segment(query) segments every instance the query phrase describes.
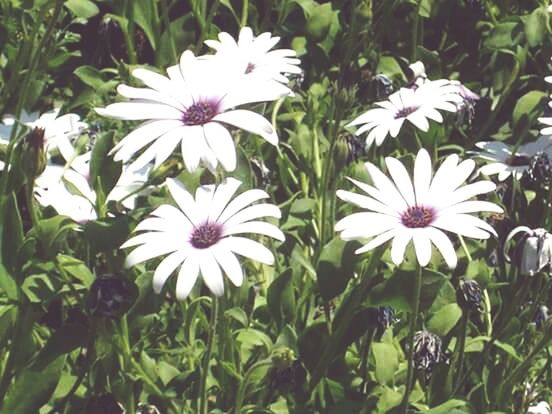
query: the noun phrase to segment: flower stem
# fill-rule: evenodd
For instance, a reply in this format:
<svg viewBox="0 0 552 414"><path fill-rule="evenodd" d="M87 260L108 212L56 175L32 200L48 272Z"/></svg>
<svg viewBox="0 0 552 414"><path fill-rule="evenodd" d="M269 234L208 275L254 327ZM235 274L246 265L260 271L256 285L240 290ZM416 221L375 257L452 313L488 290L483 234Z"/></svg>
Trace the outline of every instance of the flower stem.
<svg viewBox="0 0 552 414"><path fill-rule="evenodd" d="M242 28L246 26L247 26L248 11L249 1L250 0L244 0L242 3L242 12L241 16L240 25Z"/></svg>
<svg viewBox="0 0 552 414"><path fill-rule="evenodd" d="M177 63L178 59L175 44L174 39L172 35L170 21L169 12L169 8L167 4L167 0L161 0L160 5L161 5L162 15L163 22L166 28L169 40L170 49L171 53L172 63Z"/></svg>
<svg viewBox="0 0 552 414"><path fill-rule="evenodd" d="M418 0L412 30L411 56L411 62L415 62L417 58L417 50L418 44L420 16L420 12L422 0Z"/></svg>
<svg viewBox="0 0 552 414"><path fill-rule="evenodd" d="M211 304L212 302L209 328L210 328L208 336L207 347L204 356L201 372L202 376L201 378L199 398L200 398L199 405L199 414L208 414L208 399L207 380L209 368L209 363L211 358L214 340L216 333L218 318L218 298L213 294Z"/></svg>
<svg viewBox="0 0 552 414"><path fill-rule="evenodd" d="M401 412L405 414L407 413L409 397L413 387L414 371L413 361L414 339L415 332L418 312L419 312L423 269L418 265L416 273L414 293L415 295L414 307L409 326L408 343L407 356L408 362L407 379L405 391L401 405Z"/></svg>
<svg viewBox="0 0 552 414"><path fill-rule="evenodd" d="M457 343L457 352L454 353L458 355L458 362L456 367L457 375L455 383L453 389L453 395L457 392L461 385L463 367L464 363L464 359L465 353L464 351L467 332L467 327L469 319L469 311L466 311L462 316L460 332L460 337Z"/></svg>

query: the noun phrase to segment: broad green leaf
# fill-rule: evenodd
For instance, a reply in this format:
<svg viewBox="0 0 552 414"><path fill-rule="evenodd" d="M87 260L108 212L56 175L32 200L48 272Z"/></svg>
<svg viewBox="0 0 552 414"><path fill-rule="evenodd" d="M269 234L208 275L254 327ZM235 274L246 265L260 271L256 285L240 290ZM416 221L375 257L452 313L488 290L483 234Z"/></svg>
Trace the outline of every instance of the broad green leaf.
<svg viewBox="0 0 552 414"><path fill-rule="evenodd" d="M529 15L525 21L525 32L529 46L533 48L534 47L541 45L546 37L550 33L549 20L549 13L542 8L537 8Z"/></svg>
<svg viewBox="0 0 552 414"><path fill-rule="evenodd" d="M391 56L381 56L378 63L376 70L378 74L383 74L392 79L399 81L405 81L406 77L400 66L395 58Z"/></svg>
<svg viewBox="0 0 552 414"><path fill-rule="evenodd" d="M66 0L64 5L74 14L79 18L88 19L98 14L99 13L99 9L93 1L89 0Z"/></svg>
<svg viewBox="0 0 552 414"><path fill-rule="evenodd" d="M57 259L60 265L65 271L78 280L82 282L85 287L89 288L94 280L95 278L94 274L90 270L82 261L67 255L58 254Z"/></svg>
<svg viewBox="0 0 552 414"><path fill-rule="evenodd" d="M521 33L520 26L518 22L504 22L498 24L483 41L483 46L492 49L500 49L505 48L510 49L519 42Z"/></svg>
<svg viewBox="0 0 552 414"><path fill-rule="evenodd" d="M156 6L159 2L148 0L133 0L133 16L136 22L143 30L150 44L154 50L156 49L157 39L161 33L156 33L156 27L159 27L159 12Z"/></svg>
<svg viewBox="0 0 552 414"><path fill-rule="evenodd" d="M118 217L111 217L87 222L84 228L84 233L94 252L103 252L119 248L126 240L130 232L129 223L129 218L126 216L122 216Z"/></svg>
<svg viewBox="0 0 552 414"><path fill-rule="evenodd" d="M160 361L157 365L157 370L162 383L166 386L173 378L174 378L181 373L178 369L164 361Z"/></svg>
<svg viewBox="0 0 552 414"><path fill-rule="evenodd" d="M317 5L310 10L305 29L307 38L308 39L313 42L319 42L325 39L330 30L334 14L331 1L326 3Z"/></svg>
<svg viewBox="0 0 552 414"><path fill-rule="evenodd" d="M295 297L293 287L293 279L291 269L289 269L277 277L270 285L267 292L267 304L272 315L278 326L290 321L295 315Z"/></svg>
<svg viewBox="0 0 552 414"><path fill-rule="evenodd" d="M394 375L398 368L399 364L399 356L397 351L393 345L379 342L374 342L371 349L374 357L375 365L375 375L378 382L382 384L390 384L393 380Z"/></svg>
<svg viewBox="0 0 552 414"><path fill-rule="evenodd" d="M518 99L512 113L512 121L513 125L517 124L523 116L527 116L529 122L533 121L542 111L541 105L542 101L546 98L547 94L545 92L537 90L533 90L528 92Z"/></svg>
<svg viewBox="0 0 552 414"><path fill-rule="evenodd" d="M462 315L462 311L460 307L455 303L451 303L443 307L433 315L429 321L427 326L430 331L440 336L446 336L454 326L456 326Z"/></svg>
<svg viewBox="0 0 552 414"><path fill-rule="evenodd" d="M449 414L453 409L457 409L463 407L468 407L468 403L465 401L460 400L452 399L440 405L430 409L431 410L426 411L426 414Z"/></svg>
<svg viewBox="0 0 552 414"><path fill-rule="evenodd" d="M343 241L338 236L324 246L321 254L317 271L317 275L321 296L327 300L331 299L341 294L345 289L354 272L354 266L356 262L354 252L358 247L357 243Z"/></svg>
<svg viewBox="0 0 552 414"><path fill-rule="evenodd" d="M113 148L114 144L113 140L114 132L110 131L104 133L99 136L92 150L90 165L90 176L92 185L98 194L98 198L101 194L103 199L97 201L102 204L109 193L115 186L121 174L122 166L122 162L115 162L109 152Z"/></svg>
<svg viewBox="0 0 552 414"><path fill-rule="evenodd" d="M13 414L23 414L38 413L40 408L47 402L54 391L60 378L65 359L65 355L61 355L46 366L37 366L33 365L21 371L9 389L2 407L2 412Z"/></svg>
<svg viewBox="0 0 552 414"><path fill-rule="evenodd" d="M34 363L35 367L45 367L61 356L69 353L81 346L83 346L87 343L88 337L88 328L82 324L74 323L68 323L56 330L46 343L46 344L40 351Z"/></svg>

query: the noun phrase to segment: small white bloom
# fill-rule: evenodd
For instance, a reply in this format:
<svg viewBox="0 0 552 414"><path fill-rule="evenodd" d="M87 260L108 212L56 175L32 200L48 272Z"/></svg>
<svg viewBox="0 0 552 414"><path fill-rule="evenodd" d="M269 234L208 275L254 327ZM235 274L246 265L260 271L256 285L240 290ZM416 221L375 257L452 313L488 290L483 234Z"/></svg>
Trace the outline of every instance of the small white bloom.
<svg viewBox="0 0 552 414"><path fill-rule="evenodd" d="M375 140L376 145L380 146L389 134L394 138L398 135L406 119L419 129L425 132L429 129L429 119L439 123L443 123L443 118L439 110L456 112L457 106L463 99L458 92L458 87L446 79L432 81L426 81L414 88L402 88L389 96L387 100L375 103L379 108L370 109L352 121L348 126L362 125L356 132L356 136L368 132L365 146L370 147Z"/></svg>
<svg viewBox="0 0 552 414"><path fill-rule="evenodd" d="M511 154L514 148L500 141L482 142L475 143L477 147L483 150L476 156L491 162L479 169L479 172L488 176L498 174L498 180L503 181L513 174L516 179L520 180L523 175L529 168L531 158L539 152L545 152L552 157L552 136L542 136L536 141L520 145L515 154Z"/></svg>
<svg viewBox="0 0 552 414"><path fill-rule="evenodd" d="M73 152L72 140L80 135L88 128L88 124L80 120L80 117L76 114L70 113L59 116L60 108L56 108L39 116L38 113L32 113L22 112L19 122L31 129L38 128L44 129L44 140L47 151L50 152L57 148L65 159L72 156ZM14 124L17 122L13 115L5 115L0 126L0 143L8 144Z"/></svg>
<svg viewBox="0 0 552 414"><path fill-rule="evenodd" d="M518 226L509 233L505 241L504 252L506 258L509 262L511 260L506 251L507 244L517 233L523 233L522 237L516 244L514 258L514 263L519 267L521 275L527 275L531 276L548 267L548 272L552 275L552 234L542 228L538 228L533 230L525 226Z"/></svg>
<svg viewBox="0 0 552 414"><path fill-rule="evenodd" d="M255 102L271 101L288 94L288 88L278 83L243 79L243 74L237 74L231 65L222 68L218 61L197 58L188 50L181 55L180 64L167 69L168 77L138 67L131 73L145 84L147 88L136 88L120 84L117 91L131 101L110 104L105 108L95 109L101 115L126 120L147 120L118 143L112 151L115 161L128 162L138 151L148 147L128 168L135 170L154 160L156 168L169 157L180 143L184 162L188 171L194 171L201 162L214 172L219 161L226 171L233 171L236 166L236 151L233 139L225 124L231 125L261 136L272 144L277 145L278 137L270 122L258 113L244 109L233 109L237 106Z"/></svg>
<svg viewBox="0 0 552 414"><path fill-rule="evenodd" d="M385 160L391 180L374 165L369 162L365 164L374 186L352 179L348 179L369 195L363 195L338 189L337 196L341 199L370 211L351 214L336 223L335 230L340 232L343 240L373 239L355 252L359 254L370 250L392 239L391 258L396 265L402 263L407 245L412 239L418 262L421 266L425 266L430 262L433 243L441 253L450 269L457 265L457 257L452 243L443 230L464 236L479 239L485 239L497 234L488 223L471 214L484 211L499 213L503 212L502 208L492 202L469 200L474 196L492 191L497 187L491 181L479 181L471 184L463 185L474 169L475 162L469 159L458 163L459 157L455 154L448 156L433 176L430 156L424 148L417 153L412 181L402 162L388 156Z"/></svg>
<svg viewBox="0 0 552 414"><path fill-rule="evenodd" d="M243 73L246 77L259 79L272 80L286 84L289 81L285 75L290 74L301 74L301 70L299 66L300 60L296 58L296 52L291 49L281 49L271 50L279 41L281 37L273 36L267 32L254 36L252 29L248 27L244 27L240 31L237 42L231 35L225 32L218 33L218 40L210 40L204 41L208 46L216 51L216 55L206 55L201 58L211 59L212 57L221 58L225 64L237 66L237 71Z"/></svg>
<svg viewBox="0 0 552 414"><path fill-rule="evenodd" d="M159 293L170 275L180 266L176 287L176 295L179 300L185 299L194 285L199 274L211 292L219 296L223 294L224 286L221 267L234 285L239 286L243 283L243 272L235 253L266 264L272 264L274 260L273 253L259 242L237 235L244 233L254 233L264 235L283 241L285 236L275 225L257 220L263 217L280 217L280 210L273 204L260 204L250 205L254 202L268 197L267 193L258 189L246 191L231 199L242 182L232 178L228 178L219 185L202 185L196 191L195 200L181 183L173 179L167 179L168 188L178 208L170 205L162 205L153 212L151 217L138 224L135 231L144 232L127 241L120 247L125 248L139 246L127 256L126 266L130 267L162 255L168 255L156 268L153 278L153 285L155 292Z"/></svg>
<svg viewBox="0 0 552 414"><path fill-rule="evenodd" d="M538 403L538 404L530 406L527 412L527 414L552 414L552 409L549 404L545 401L542 401Z"/></svg>

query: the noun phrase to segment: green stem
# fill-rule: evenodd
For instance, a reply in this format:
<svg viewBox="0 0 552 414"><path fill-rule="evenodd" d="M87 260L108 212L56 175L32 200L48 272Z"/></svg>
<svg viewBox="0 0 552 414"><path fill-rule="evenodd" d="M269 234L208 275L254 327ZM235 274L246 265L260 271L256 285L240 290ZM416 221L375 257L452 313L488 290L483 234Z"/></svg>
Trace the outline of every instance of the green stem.
<svg viewBox="0 0 552 414"><path fill-rule="evenodd" d="M457 392L461 385L462 379L462 374L464 362L465 352L465 344L467 333L467 327L469 319L469 311L467 311L463 314L462 318L460 330L461 335L457 343L457 348L455 354L458 355L458 361L456 371L456 380L453 389L453 395Z"/></svg>
<svg viewBox="0 0 552 414"><path fill-rule="evenodd" d="M199 398L200 398L199 405L199 414L208 414L208 399L207 380L209 373L209 364L211 357L213 348L214 340L216 333L218 318L218 298L213 294L211 304L212 302L207 347L204 356L201 372L202 377L201 378Z"/></svg>
<svg viewBox="0 0 552 414"><path fill-rule="evenodd" d="M251 376L255 370L261 367L266 366L272 366L272 360L263 360L257 362L251 366L240 383L236 397L236 401L234 410L234 414L240 414L247 387L249 384Z"/></svg>
<svg viewBox="0 0 552 414"><path fill-rule="evenodd" d="M401 412L405 414L407 413L408 405L408 401L413 387L414 371L413 359L414 343L414 338L418 312L419 312L422 280L423 269L419 265L417 268L414 291L415 297L414 307L409 326L408 343L407 358L408 362L407 379L405 391L401 405Z"/></svg>
<svg viewBox="0 0 552 414"><path fill-rule="evenodd" d="M495 16L494 17L494 13L492 9L492 5L489 0L485 0L484 2L486 11L493 24L493 25L497 25L498 23Z"/></svg>
<svg viewBox="0 0 552 414"><path fill-rule="evenodd" d="M247 26L248 12L249 4L249 0L243 0L242 4L243 4L242 8L242 12L241 16L240 25L242 28Z"/></svg>
<svg viewBox="0 0 552 414"><path fill-rule="evenodd" d="M134 26L135 28L133 5L133 1L129 0L124 0L124 9L125 17L127 20L127 24L123 33L128 55L129 61L130 64L134 65L138 63L137 55L134 43Z"/></svg>
<svg viewBox="0 0 552 414"><path fill-rule="evenodd" d="M420 16L420 12L421 8L422 0L418 0L412 29L411 58L411 62L415 62L417 58L417 52L419 32Z"/></svg>
<svg viewBox="0 0 552 414"><path fill-rule="evenodd" d="M173 36L172 35L169 14L169 9L167 4L167 0L161 0L160 3L162 12L162 16L163 22L166 28L169 39L170 50L171 52L171 56L173 63L177 63L178 59L175 45Z"/></svg>

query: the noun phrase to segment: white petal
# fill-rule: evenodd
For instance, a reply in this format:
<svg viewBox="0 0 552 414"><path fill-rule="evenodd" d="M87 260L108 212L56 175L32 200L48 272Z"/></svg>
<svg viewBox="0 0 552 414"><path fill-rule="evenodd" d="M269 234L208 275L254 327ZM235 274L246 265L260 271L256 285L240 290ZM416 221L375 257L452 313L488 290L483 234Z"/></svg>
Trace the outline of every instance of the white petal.
<svg viewBox="0 0 552 414"><path fill-rule="evenodd" d="M491 236L488 232L481 229L471 220L464 218L467 217L471 217L475 220L475 217L464 215L449 215L451 216L438 217L432 224L432 226L464 236L479 239L487 239Z"/></svg>
<svg viewBox="0 0 552 414"><path fill-rule="evenodd" d="M335 231L342 231L348 228L352 228L360 226L371 226L372 224L380 222L382 220L397 223L399 222L398 218L391 216L379 213L367 212L357 212L359 213L354 213L347 216L338 221L335 225Z"/></svg>
<svg viewBox="0 0 552 414"><path fill-rule="evenodd" d="M248 221L250 222L240 223L227 228L225 225L224 235L230 235L246 233L250 233L259 234L271 237L282 242L286 241L285 240L285 236L283 232L276 226L270 223L259 221Z"/></svg>
<svg viewBox="0 0 552 414"><path fill-rule="evenodd" d="M199 261L197 255L191 254L184 262L181 267L178 276L176 286L176 298L181 301L186 299L193 287L197 279L199 272Z"/></svg>
<svg viewBox="0 0 552 414"><path fill-rule="evenodd" d="M404 229L397 231L392 244L391 254L392 260L397 266L401 264L404 259L404 253L405 255L406 248L412 237L412 231L409 229Z"/></svg>
<svg viewBox="0 0 552 414"><path fill-rule="evenodd" d="M122 84L117 87L118 93L123 96L130 99L136 99L152 101L172 106L182 111L186 108L178 101L167 95L159 92L152 89L146 88L135 88Z"/></svg>
<svg viewBox="0 0 552 414"><path fill-rule="evenodd" d="M238 260L234 254L228 250L219 246L221 245L214 245L211 249L218 263L233 284L238 287L242 285L244 277L242 268Z"/></svg>
<svg viewBox="0 0 552 414"><path fill-rule="evenodd" d="M352 203L360 207L387 215L397 217L400 215L396 211L381 203L367 196L343 190L338 190L336 193L337 197L344 201Z"/></svg>
<svg viewBox="0 0 552 414"><path fill-rule="evenodd" d="M462 213L471 213L484 211L486 212L503 213L503 209L495 203L484 201L472 200L474 201L467 201L456 204L439 211L439 215L455 214Z"/></svg>
<svg viewBox="0 0 552 414"><path fill-rule="evenodd" d="M252 189L244 192L240 194L226 206L222 212L219 217L218 222L223 223L225 222L238 212L250 204L256 201L269 197L265 191L258 189Z"/></svg>
<svg viewBox="0 0 552 414"><path fill-rule="evenodd" d="M245 238L237 236L232 236L223 239L219 242L221 246L234 252L235 253L259 262L270 265L274 264L274 256L270 250L258 242Z"/></svg>
<svg viewBox="0 0 552 414"><path fill-rule="evenodd" d="M153 289L155 293L159 294L167 280L180 264L182 264L188 255L191 250L185 249L187 250L180 250L173 253L168 256L159 264L154 273L153 280Z"/></svg>
<svg viewBox="0 0 552 414"><path fill-rule="evenodd" d="M168 243L162 244L158 243L152 244L147 243L133 250L127 257L124 265L128 268L156 257L171 253L179 249L180 246Z"/></svg>
<svg viewBox="0 0 552 414"><path fill-rule="evenodd" d="M474 183L463 186L458 189L437 204L440 206L449 206L463 201L473 197L477 195L487 193L495 190L496 186L493 182L489 181L479 181Z"/></svg>
<svg viewBox="0 0 552 414"><path fill-rule="evenodd" d="M364 164L369 173L376 188L383 193L396 200L405 200L401 194L391 180L386 176L374 165L368 162Z"/></svg>
<svg viewBox="0 0 552 414"><path fill-rule="evenodd" d="M193 226L193 224L186 216L182 211L171 205L165 204L160 206L150 214L154 216L160 217L165 220L166 223L170 223L173 230L176 226L183 231L189 231Z"/></svg>
<svg viewBox="0 0 552 414"><path fill-rule="evenodd" d="M416 198L416 202L418 205L422 205L426 202L427 194L428 194L432 176L432 169L430 156L426 150L423 149L418 152L415 162L414 171L414 186Z"/></svg>
<svg viewBox="0 0 552 414"><path fill-rule="evenodd" d="M455 250L452 243L448 237L441 231L433 227L428 227L424 230L426 230L433 244L435 245L442 255L449 268L454 269L457 264L457 258Z"/></svg>
<svg viewBox="0 0 552 414"><path fill-rule="evenodd" d="M219 114L212 119L212 120L227 123L250 132L261 136L270 143L277 146L278 141L278 137L270 122L263 117L263 116L248 110L237 109Z"/></svg>
<svg viewBox="0 0 552 414"><path fill-rule="evenodd" d="M222 296L224 292L224 283L222 273L220 267L212 253L210 249L206 249L201 252L199 259L199 265L203 281L207 286L212 293L217 296Z"/></svg>
<svg viewBox="0 0 552 414"><path fill-rule="evenodd" d="M230 172L235 170L236 166L236 149L232 138L228 130L220 124L215 122L209 122L203 126L206 141L222 165L225 170Z"/></svg>
<svg viewBox="0 0 552 414"><path fill-rule="evenodd" d="M191 126L187 128L186 133L181 142L181 150L183 159L188 172L194 172L199 165L201 157L201 151L202 145L198 145L198 143L204 141L203 128L200 126Z"/></svg>
<svg viewBox="0 0 552 414"><path fill-rule="evenodd" d="M360 254L371 250L379 246L394 237L397 231L394 229L392 229L375 237L362 247L355 251L356 254Z"/></svg>
<svg viewBox="0 0 552 414"><path fill-rule="evenodd" d="M413 242L417 258L419 265L423 267L427 266L431 258L431 245L429 235L425 232L426 228L413 229Z"/></svg>
<svg viewBox="0 0 552 414"><path fill-rule="evenodd" d="M225 208L228 204L234 194L242 183L238 180L232 177L228 177L218 186L213 197L212 206L209 212L209 221L213 222L217 221L221 213Z"/></svg>
<svg viewBox="0 0 552 414"><path fill-rule="evenodd" d="M121 102L111 104L104 108L94 108L99 115L124 120L145 120L149 119L170 120L179 120L183 116L181 111L171 106L157 103L137 102Z"/></svg>
<svg viewBox="0 0 552 414"><path fill-rule="evenodd" d="M172 153L182 139L184 134L187 129L186 127L181 127L172 130L168 132L156 141L152 146L152 148L155 144L155 161L154 168L158 168Z"/></svg>
<svg viewBox="0 0 552 414"><path fill-rule="evenodd" d="M489 176L496 174L497 174L503 171L508 170L508 166L502 163L490 163L480 168L479 171L482 174Z"/></svg>
<svg viewBox="0 0 552 414"><path fill-rule="evenodd" d="M266 203L261 204L257 204L246 208L240 211L224 222L224 227L229 229L238 224L248 221L263 217L270 217L281 218L281 212L279 208L275 205Z"/></svg>
<svg viewBox="0 0 552 414"><path fill-rule="evenodd" d="M190 193L186 190L183 184L176 180L169 177L166 181L168 187L171 195L182 211L192 223L192 224L196 225L201 224L201 212L198 210L194 200Z"/></svg>
<svg viewBox="0 0 552 414"><path fill-rule="evenodd" d="M378 189L367 184L348 177L346 178L376 200L380 202L394 210L399 214L405 210L406 210L408 206L403 198L397 192L393 193L389 193L383 192Z"/></svg>
<svg viewBox="0 0 552 414"><path fill-rule="evenodd" d="M416 110L416 111L409 115L408 115L407 119L419 129L425 132L427 132L429 128L429 123L426 118L420 110Z"/></svg>
<svg viewBox="0 0 552 414"><path fill-rule="evenodd" d="M409 206L414 206L416 203L414 192L411 179L406 169L402 163L396 159L391 157L386 157L385 159L388 170L396 186L403 197Z"/></svg>

